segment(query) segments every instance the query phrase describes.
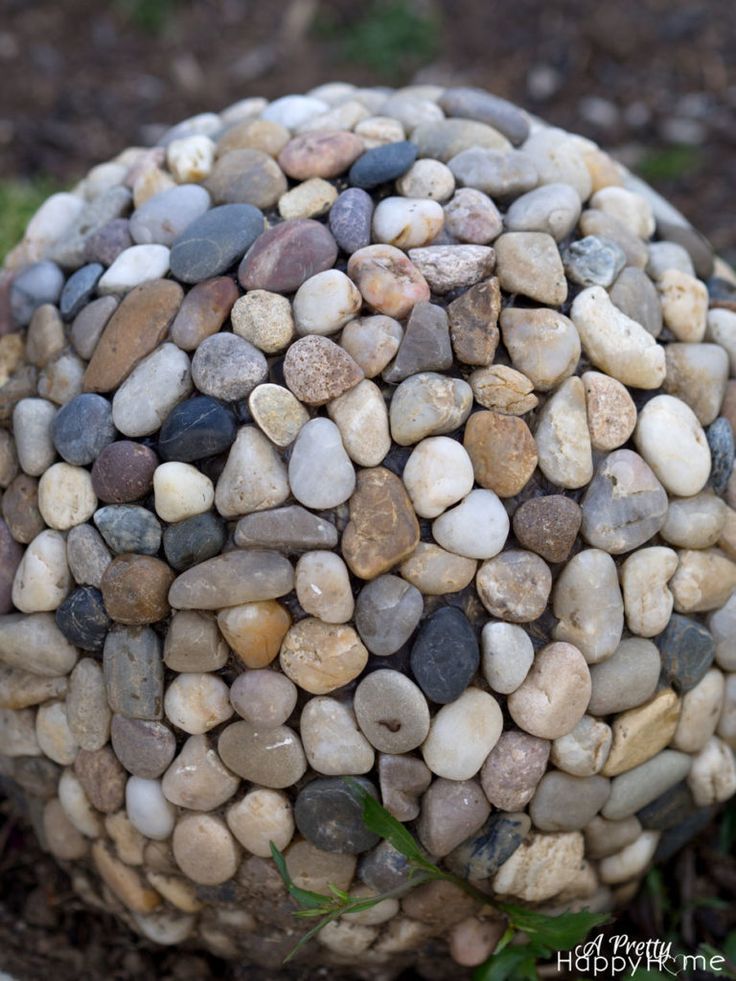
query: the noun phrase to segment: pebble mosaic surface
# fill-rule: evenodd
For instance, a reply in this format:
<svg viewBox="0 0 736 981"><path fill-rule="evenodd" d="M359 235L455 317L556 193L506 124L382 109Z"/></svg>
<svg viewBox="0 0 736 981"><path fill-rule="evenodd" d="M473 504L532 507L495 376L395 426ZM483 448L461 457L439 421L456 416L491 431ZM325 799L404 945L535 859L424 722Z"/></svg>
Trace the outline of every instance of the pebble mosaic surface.
<svg viewBox="0 0 736 981"><path fill-rule="evenodd" d="M588 140L547 126L481 90L417 86L394 92L335 83L270 102L256 98L179 123L152 149L130 148L42 206L7 261L0 283L0 772L20 790L43 843L69 869L76 890L161 944L191 943L275 969L301 930L268 852L276 842L297 885L323 892L331 884L362 896L396 888L407 879L402 857L365 828L343 775L356 775L438 860L495 895L553 910L622 905L652 861L666 859L736 791L736 379L736 278L676 211ZM301 957L372 970L400 968L429 947L467 966L484 959L498 936L498 920L448 883L430 883L331 925Z"/></svg>

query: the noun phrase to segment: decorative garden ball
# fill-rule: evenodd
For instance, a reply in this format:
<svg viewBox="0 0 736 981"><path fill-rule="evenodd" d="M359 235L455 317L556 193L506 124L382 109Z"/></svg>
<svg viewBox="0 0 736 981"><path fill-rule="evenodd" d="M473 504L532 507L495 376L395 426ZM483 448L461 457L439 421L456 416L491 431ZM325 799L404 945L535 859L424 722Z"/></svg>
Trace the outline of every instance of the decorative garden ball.
<svg viewBox="0 0 736 981"><path fill-rule="evenodd" d="M454 975L488 956L503 929L498 899L550 912L613 909L629 900L650 863L666 859L736 791L736 479L733 475L736 399L736 277L678 212L589 140L546 125L507 102L477 89L418 86L392 92L337 83L270 102L256 97L176 125L151 149L129 148L41 206L6 263L0 286L0 487L0 767L48 850L68 870L75 891L155 942L199 947L276 971L305 928L278 870L280 852L292 883L313 892L387 897L371 908L335 919L296 959L384 979L428 958ZM433 863L474 884L474 896L449 881L419 882L403 855L365 823L365 792L405 826Z"/></svg>

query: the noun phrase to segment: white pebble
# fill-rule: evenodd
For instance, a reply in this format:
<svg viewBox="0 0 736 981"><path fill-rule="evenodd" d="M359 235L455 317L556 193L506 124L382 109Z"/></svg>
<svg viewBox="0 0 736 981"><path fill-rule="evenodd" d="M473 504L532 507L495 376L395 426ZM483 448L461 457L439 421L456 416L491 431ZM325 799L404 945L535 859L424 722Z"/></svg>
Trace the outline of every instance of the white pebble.
<svg viewBox="0 0 736 981"><path fill-rule="evenodd" d="M62 809L73 826L84 836L90 838L98 838L102 833L102 824L100 816L90 803L79 780L71 769L67 768L62 773L58 787L58 796Z"/></svg>
<svg viewBox="0 0 736 981"><path fill-rule="evenodd" d="M361 294L346 274L334 268L317 274L306 280L298 289L293 299L293 311L297 332L302 336L309 334L328 335L334 333L355 317L361 308L362 300Z"/></svg>
<svg viewBox="0 0 736 981"><path fill-rule="evenodd" d="M164 797L159 780L131 776L127 781L125 795L128 818L133 826L146 837L155 840L165 840L171 835L175 823L176 811L173 805Z"/></svg>
<svg viewBox="0 0 736 981"><path fill-rule="evenodd" d="M494 691L507 695L515 690L523 683L534 660L534 649L527 633L521 626L500 622L488 622L483 628L481 635L482 671L487 682Z"/></svg>
<svg viewBox="0 0 736 981"><path fill-rule="evenodd" d="M18 402L13 411L13 428L19 465L26 474L33 476L39 476L50 467L57 456L52 437L52 424L58 409L51 402L40 398L25 398Z"/></svg>
<svg viewBox="0 0 736 981"><path fill-rule="evenodd" d="M360 730L353 709L350 705L329 697L319 696L309 700L303 709L300 720L300 732L306 757L311 767L321 774L337 776L342 775L355 775L368 772L374 766L375 754L373 747Z"/></svg>
<svg viewBox="0 0 736 981"><path fill-rule="evenodd" d="M343 445L339 429L331 420L321 417L310 420L302 427L294 444L288 467L289 485L294 496L302 505L317 510L324 510L338 506L351 496L355 488L355 471ZM329 473L329 480L324 478Z"/></svg>
<svg viewBox="0 0 736 981"><path fill-rule="evenodd" d="M721 345L728 353L730 359L731 375L736 375L736 312L725 309L716 308L709 311L707 315L707 339Z"/></svg>
<svg viewBox="0 0 736 981"><path fill-rule="evenodd" d="M636 840L618 852L603 858L599 865L599 873L601 881L607 884L616 884L635 879L643 873L653 858L661 835L660 831L644 831Z"/></svg>
<svg viewBox="0 0 736 981"><path fill-rule="evenodd" d="M28 546L16 570L12 588L12 600L15 607L23 613L46 612L56 610L68 593L72 585L72 581L67 561L65 538L56 530L44 530L35 537Z"/></svg>
<svg viewBox="0 0 736 981"><path fill-rule="evenodd" d="M691 408L676 397L668 395L658 395L651 399L640 412L634 436L634 440L641 454L670 494L686 497L694 495L703 489L710 475L711 454L703 429Z"/></svg>
<svg viewBox="0 0 736 981"><path fill-rule="evenodd" d="M592 197L590 203L592 207L603 212L621 223L633 234L644 239L650 238L655 229L655 221L651 204L643 196L621 187L609 186L597 191Z"/></svg>
<svg viewBox="0 0 736 981"><path fill-rule="evenodd" d="M621 565L620 572L627 626L632 633L642 637L654 637L664 630L671 616L675 599L667 585L678 565L678 557L675 550L660 546L636 550Z"/></svg>
<svg viewBox="0 0 736 981"><path fill-rule="evenodd" d="M107 270L98 282L97 289L99 295L124 293L144 283L165 277L169 270L169 249L165 246L157 244L135 245L124 250Z"/></svg>
<svg viewBox="0 0 736 981"><path fill-rule="evenodd" d="M671 268L662 274L657 284L659 290L664 323L681 342L697 343L703 340L705 334L709 300L706 285L694 276Z"/></svg>
<svg viewBox="0 0 736 981"><path fill-rule="evenodd" d="M214 487L209 477L199 471L196 467L186 463L176 462L165 462L156 468L153 478L154 497L156 513L166 522L178 522L210 510L214 501Z"/></svg>
<svg viewBox="0 0 736 981"><path fill-rule="evenodd" d="M433 718L428 736L421 748L425 763L435 775L452 780L468 780L478 772L486 758L499 739L503 726L503 717L499 705L491 695L472 687L467 689L455 701L443 706Z"/></svg>
<svg viewBox="0 0 736 981"><path fill-rule="evenodd" d="M422 517L431 518L439 516L444 510L462 499L472 490L474 479L473 467L469 455L460 443L447 436L429 437L416 445L403 471L403 480L416 512Z"/></svg>
<svg viewBox="0 0 736 981"><path fill-rule="evenodd" d="M449 551L467 558L482 559L491 558L499 553L503 547L509 534L509 519L503 504L494 492L486 489L474 489L458 505L439 516L432 524L432 534L436 542Z"/></svg>
<svg viewBox="0 0 736 981"><path fill-rule="evenodd" d="M381 390L376 384L368 379L364 379L352 389L327 404L328 415L338 426L345 449L353 462L358 466L371 467L379 465L388 453L391 447L388 412Z"/></svg>
<svg viewBox="0 0 736 981"><path fill-rule="evenodd" d="M264 788L255 788L247 793L242 799L229 807L226 813L226 820L230 830L244 848L251 853L262 858L271 858L270 844L271 840L281 850L285 849L293 838L295 827L291 803L285 793L276 790Z"/></svg>
<svg viewBox="0 0 736 981"><path fill-rule="evenodd" d="M41 477L38 487L38 506L45 523L57 530L67 530L88 520L97 508L97 500L89 471L84 468L61 462L53 465Z"/></svg>
<svg viewBox="0 0 736 981"><path fill-rule="evenodd" d="M375 209L373 216L373 241L391 245L405 250L429 244L442 229L444 222L444 212L442 207L437 201L421 198L388 197L382 200Z"/></svg>
<svg viewBox="0 0 736 981"><path fill-rule="evenodd" d="M328 111L330 107L326 102L320 99L301 95L287 95L273 101L262 111L261 118L277 123L291 130L295 130L300 126L317 116Z"/></svg>
<svg viewBox="0 0 736 981"><path fill-rule="evenodd" d="M540 469L549 480L558 486L573 489L583 487L592 480L593 470L592 448L588 424L584 383L579 377L575 376L565 380L548 400L541 411L535 435Z"/></svg>
<svg viewBox="0 0 736 981"><path fill-rule="evenodd" d="M714 736L694 758L687 781L697 807L703 807L725 801L736 793L736 759L734 752L726 742Z"/></svg>
<svg viewBox="0 0 736 981"><path fill-rule="evenodd" d="M113 421L117 429L126 436L137 437L149 435L157 431L174 407L192 392L190 362L187 354L172 343L165 343L142 361L133 371L115 393L112 404Z"/></svg>
<svg viewBox="0 0 736 981"><path fill-rule="evenodd" d="M194 135L174 140L167 146L167 165L177 184L198 183L204 180L210 175L215 158L216 144L207 135Z"/></svg>
<svg viewBox="0 0 736 981"><path fill-rule="evenodd" d="M453 194L455 187L455 178L448 166L440 161L429 158L423 158L415 162L406 173L396 181L396 187L400 194L407 198L426 199L441 202L447 201Z"/></svg>
<svg viewBox="0 0 736 981"><path fill-rule="evenodd" d="M176 676L167 689L164 700L164 710L167 718L176 726L186 732L195 735L203 734L233 716L233 709L230 703L228 686L216 675L205 673L184 673Z"/></svg>

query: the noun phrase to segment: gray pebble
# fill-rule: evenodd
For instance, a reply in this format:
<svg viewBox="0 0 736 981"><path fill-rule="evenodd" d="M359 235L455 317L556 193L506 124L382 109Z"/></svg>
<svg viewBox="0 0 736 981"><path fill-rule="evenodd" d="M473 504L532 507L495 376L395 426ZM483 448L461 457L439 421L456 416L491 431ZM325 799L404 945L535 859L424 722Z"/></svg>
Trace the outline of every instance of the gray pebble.
<svg viewBox="0 0 736 981"><path fill-rule="evenodd" d="M341 193L330 209L329 218L329 227L336 242L343 251L351 254L371 244L371 223L374 207L371 196L362 188L352 187Z"/></svg>
<svg viewBox="0 0 736 981"><path fill-rule="evenodd" d="M209 209L211 202L210 195L203 186L192 184L183 184L155 194L134 211L130 219L129 226L130 235L136 244L159 244L171 247L178 236Z"/></svg>
<svg viewBox="0 0 736 981"><path fill-rule="evenodd" d="M622 270L609 292L611 300L616 307L632 319L639 323L654 337L658 337L661 332L663 324L662 309L658 291L649 276L642 270L633 266L628 266Z"/></svg>
<svg viewBox="0 0 736 981"><path fill-rule="evenodd" d="M163 665L160 642L156 633L149 627L120 627L115 628L108 633L103 650L103 666L108 702L112 711L132 719L158 720L162 717L163 695Z"/></svg>
<svg viewBox="0 0 736 981"><path fill-rule="evenodd" d="M382 575L363 586L357 598L355 613L355 624L363 642L371 653L383 656L394 654L408 640L419 622L423 612L423 597L417 588L399 577L392 575Z"/></svg>
<svg viewBox="0 0 736 981"><path fill-rule="evenodd" d="M67 536L67 560L72 574L77 584L91 585L99 588L103 573L112 560L109 552L102 538L97 530L89 524L82 524L71 528Z"/></svg>
<svg viewBox="0 0 736 981"><path fill-rule="evenodd" d="M218 333L204 340L197 349L192 362L192 377L195 385L200 392L227 401L233 401L246 398L255 387L265 379L268 373L268 366L264 355L249 342L231 333Z"/></svg>
<svg viewBox="0 0 736 981"><path fill-rule="evenodd" d="M92 263L82 267L71 275L62 289L59 301L60 313L65 321L72 320L85 306L89 302L104 271L104 267L98 263Z"/></svg>
<svg viewBox="0 0 736 981"><path fill-rule="evenodd" d="M11 314L16 324L21 327L28 325L35 310L45 304L56 304L60 296L64 282L64 277L60 268L51 261L42 261L27 266L15 276L11 284L10 295Z"/></svg>
<svg viewBox="0 0 736 981"><path fill-rule="evenodd" d="M92 464L105 446L114 441L116 433L112 418L112 408L110 402L102 396L92 393L85 393L76 396L68 402L57 412L52 424L52 438L57 451L66 462L76 466L86 466Z"/></svg>
<svg viewBox="0 0 736 981"><path fill-rule="evenodd" d="M111 740L113 749L117 757L126 769L135 776L147 779L156 779L165 771L173 759L176 751L176 740L173 732L164 723L113 715L111 727Z"/></svg>
<svg viewBox="0 0 736 981"><path fill-rule="evenodd" d="M242 548L261 547L277 549L291 553L317 549L332 549L337 545L338 534L334 524L325 518L318 516L297 504L285 507L262 511L250 514L240 519L235 530L235 543Z"/></svg>
<svg viewBox="0 0 736 981"><path fill-rule="evenodd" d="M593 286L609 287L626 265L626 255L616 243L609 240L590 235L572 243L562 254L563 264L567 277L584 287Z"/></svg>
<svg viewBox="0 0 736 981"><path fill-rule="evenodd" d="M133 553L156 555L161 545L162 532L160 523L152 512L139 505L109 505L97 510L93 517L94 522L109 548L116 554Z"/></svg>

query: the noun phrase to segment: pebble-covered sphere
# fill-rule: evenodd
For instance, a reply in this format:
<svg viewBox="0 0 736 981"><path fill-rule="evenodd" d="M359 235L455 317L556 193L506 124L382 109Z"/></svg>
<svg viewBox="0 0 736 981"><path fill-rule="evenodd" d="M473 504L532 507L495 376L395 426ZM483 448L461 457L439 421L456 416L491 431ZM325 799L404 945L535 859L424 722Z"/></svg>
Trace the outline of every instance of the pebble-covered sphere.
<svg viewBox="0 0 736 981"><path fill-rule="evenodd" d="M274 841L300 887L370 895L406 884L406 862L365 827L346 775L358 777L435 859L494 896L552 911L622 906L652 862L666 859L736 791L736 476L736 277L680 214L589 140L545 125L504 100L475 89L416 86L393 92L338 83L272 101L256 98L179 123L151 149L129 148L41 206L6 262L0 285L0 487L0 765L48 849L69 871L75 890L157 943L195 945L275 971L303 929L269 854ZM329 926L299 956L303 963L353 965L365 976L451 956L465 968L485 958L502 929L497 915L448 883L434 881Z"/></svg>

